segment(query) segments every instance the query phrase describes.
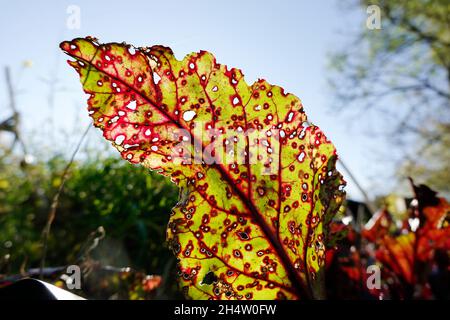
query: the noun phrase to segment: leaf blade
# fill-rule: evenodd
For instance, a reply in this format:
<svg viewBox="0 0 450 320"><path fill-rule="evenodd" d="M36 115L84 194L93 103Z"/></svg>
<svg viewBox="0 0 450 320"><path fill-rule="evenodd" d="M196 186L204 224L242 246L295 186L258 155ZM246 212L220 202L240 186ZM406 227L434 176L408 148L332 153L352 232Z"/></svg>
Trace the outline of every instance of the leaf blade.
<svg viewBox="0 0 450 320"><path fill-rule="evenodd" d="M180 201L172 211L168 231L169 243L180 259L181 280L192 298L251 298L263 299L312 297L323 298L323 281L321 272L324 262L327 225L342 201L343 193L337 188L344 185L341 175L335 170L336 154L334 147L317 126L305 125L307 117L298 98L263 80L247 85L240 70L218 64L211 54L203 51L186 56L182 61L178 61L169 48L158 46L130 50L130 46L114 43L100 45L91 39L75 39L70 42L63 42L60 48L77 60L69 62L79 73L85 92L90 94L88 110L95 124L120 152L123 158L133 163L138 163L169 176L180 188ZM217 280L209 285L203 280L212 273Z"/></svg>

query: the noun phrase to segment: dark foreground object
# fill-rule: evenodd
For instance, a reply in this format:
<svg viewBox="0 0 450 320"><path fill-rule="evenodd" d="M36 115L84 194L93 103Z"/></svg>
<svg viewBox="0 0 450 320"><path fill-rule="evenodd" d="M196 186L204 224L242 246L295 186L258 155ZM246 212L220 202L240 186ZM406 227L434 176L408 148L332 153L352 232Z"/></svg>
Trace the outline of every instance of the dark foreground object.
<svg viewBox="0 0 450 320"><path fill-rule="evenodd" d="M30 278L21 280L0 289L0 300L84 300L83 298L73 294L72 293L42 281Z"/></svg>

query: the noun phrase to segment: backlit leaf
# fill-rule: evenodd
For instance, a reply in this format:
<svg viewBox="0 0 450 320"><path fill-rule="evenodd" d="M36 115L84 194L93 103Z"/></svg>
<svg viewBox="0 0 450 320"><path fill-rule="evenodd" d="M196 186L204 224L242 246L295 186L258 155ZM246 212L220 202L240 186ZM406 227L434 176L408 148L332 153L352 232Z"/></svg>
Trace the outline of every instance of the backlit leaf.
<svg viewBox="0 0 450 320"><path fill-rule="evenodd" d="M415 198L410 207L411 214L408 220L410 227L408 231L398 236L394 236L386 235L380 239L376 256L379 261L405 283L412 285L425 281L425 270L430 270L431 268L436 250L443 250L448 255L450 252L450 227L448 223L450 216L450 204L443 198L437 197L437 193L424 185L417 185L412 184L415 194Z"/></svg>
<svg viewBox="0 0 450 320"><path fill-rule="evenodd" d="M180 188L180 201L172 211L167 234L169 244L179 259L181 284L187 296L196 299L274 299L323 298L323 271L328 225L342 202L344 181L335 168L336 156L335 148L318 127L309 125L300 100L294 95L285 93L283 89L260 79L250 86L245 81L241 71L217 63L213 55L204 51L187 55L182 61L177 60L168 47L135 48L125 44L112 43L101 45L91 38L62 42L61 48L74 59L70 64L79 73L84 91L89 95L88 110L95 126L101 129L105 138L112 142L124 159L150 168L170 177Z"/></svg>

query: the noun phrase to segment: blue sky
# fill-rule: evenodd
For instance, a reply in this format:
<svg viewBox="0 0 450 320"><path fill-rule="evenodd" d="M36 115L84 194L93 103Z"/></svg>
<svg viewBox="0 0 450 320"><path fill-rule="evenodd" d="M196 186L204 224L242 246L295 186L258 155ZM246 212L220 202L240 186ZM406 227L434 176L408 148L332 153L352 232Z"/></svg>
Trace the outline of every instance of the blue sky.
<svg viewBox="0 0 450 320"><path fill-rule="evenodd" d="M381 177L392 173L392 164L376 160L372 154L385 147L382 140L364 136L356 129L350 130L350 122L333 111L332 93L326 83L328 54L341 47L347 39L344 34L364 27L366 11L362 8L348 12L339 7L339 1L326 0L320 1L235 1L101 1L27 1L17 0L3 3L0 13L0 33L3 44L0 54L0 65L10 65L18 92L18 107L24 116L22 128L29 141L46 141L46 148L63 148L65 153L69 153L89 121L84 105L85 99L76 75L65 63L67 57L57 48L60 41L80 36L93 35L102 42L123 41L139 46L162 44L171 47L179 59L188 53L202 49L212 52L220 63L242 69L248 83L263 78L300 97L311 121L320 126L335 144L340 155L372 196L378 191L385 192ZM81 28L77 30L67 28L66 21L70 14L66 13L68 5L77 5L81 10ZM4 77L0 77L0 120L9 113ZM47 79L56 79L53 109L48 106L50 88ZM351 179L348 183L347 190L351 198L362 199ZM101 134L96 130L90 130L89 140L95 141ZM23 61L32 61L32 67L23 69Z"/></svg>

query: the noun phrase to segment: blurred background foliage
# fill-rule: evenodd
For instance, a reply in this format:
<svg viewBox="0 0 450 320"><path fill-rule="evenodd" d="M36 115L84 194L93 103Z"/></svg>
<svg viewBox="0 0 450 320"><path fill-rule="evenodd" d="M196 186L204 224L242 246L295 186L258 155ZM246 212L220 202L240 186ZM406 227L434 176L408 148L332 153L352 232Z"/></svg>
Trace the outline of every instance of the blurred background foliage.
<svg viewBox="0 0 450 320"><path fill-rule="evenodd" d="M177 291L173 281L175 262L172 254L165 245L165 232L170 210L175 204L178 194L175 186L165 178L138 166L134 166L116 157L105 158L100 161L91 155L87 161L75 161L70 168L66 183L59 199L56 217L53 223L48 242L46 265L53 267L85 262L95 266L106 266L110 269L130 268L145 274L165 275L160 297L173 297ZM0 255L2 259L0 263L0 274L11 275L25 273L31 268L39 268L43 250L42 233L55 195L61 182L61 177L68 160L61 156L55 156L46 161L38 160L28 163L13 155L0 159L0 224L2 228L0 235ZM94 250L89 250L93 239L92 235L101 225L105 234L100 239ZM142 276L128 276L118 270L118 277L130 279ZM104 290L100 297L107 298L108 290ZM49 276L54 276L51 271Z"/></svg>
<svg viewBox="0 0 450 320"><path fill-rule="evenodd" d="M345 8L350 11L378 7L379 28L359 28L357 32L345 30L350 39L340 48L331 52L329 63L330 67L329 82L334 98L333 108L352 119L358 119L355 123L362 124L367 135L386 138L386 150L376 150L381 156L389 158L396 166L396 178L406 182L406 177L411 176L448 196L450 195L450 153L449 149L450 125L450 2L446 0L350 0L345 2ZM363 22L370 24L376 15ZM368 15L375 12L368 10Z"/></svg>

